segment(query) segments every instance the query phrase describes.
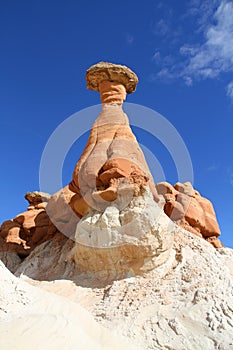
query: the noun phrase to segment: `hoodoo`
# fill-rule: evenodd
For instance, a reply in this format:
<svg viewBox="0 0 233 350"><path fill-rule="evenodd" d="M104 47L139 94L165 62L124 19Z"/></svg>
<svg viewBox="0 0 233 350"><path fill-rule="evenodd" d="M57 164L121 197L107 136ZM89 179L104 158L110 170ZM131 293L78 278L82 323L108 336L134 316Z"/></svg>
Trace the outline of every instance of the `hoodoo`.
<svg viewBox="0 0 233 350"><path fill-rule="evenodd" d="M98 271L107 270L140 273L160 264L166 260L173 241L173 229L165 231L167 226L172 227L172 222L208 241L216 248L224 247L218 238L220 231L212 203L192 187L191 183L179 184L173 186L166 182L155 184L142 151L130 127L127 115L123 111L122 105L127 95L135 91L138 83L138 77L132 70L125 66L106 62L101 62L90 67L86 73L87 89L99 92L102 103L102 110L93 125L85 148L75 167L70 184L51 196L46 195L46 200L42 198L44 194L33 192L25 197L29 202L28 210L3 223L0 230L1 250L4 256L9 252L16 253L14 266L19 261L17 255L21 258L27 256L35 247L43 242L51 239L57 231L76 242L73 256L78 268L82 270Z"/></svg>
<svg viewBox="0 0 233 350"><path fill-rule="evenodd" d="M172 244L172 233L167 234L159 228L161 219L169 225L169 220L163 213L157 204L158 198L154 182L141 149L130 127L128 119L122 108L122 104L126 97L126 94L135 91L138 80L137 76L127 67L115 64L101 62L87 69L86 79L88 89L99 91L102 103L102 110L93 125L86 147L75 168L69 190L75 193L70 202L71 207L81 219L77 225L75 236L76 244L74 256L79 269L98 270L127 271L134 274L152 268L157 264L161 264L166 257Z"/></svg>
<svg viewBox="0 0 233 350"><path fill-rule="evenodd" d="M233 250L223 247L218 238L220 231L212 204L209 200L201 196L189 182L172 185L166 182L155 184L140 147L130 127L123 105L126 95L135 91L139 78L126 66L101 62L87 69L87 88L99 92L103 108L93 124L87 144L75 167L70 184L51 196L42 192L28 192L25 197L30 202L26 211L3 223L0 229L0 257L6 267L0 262L1 281L0 286L0 348L5 350L30 348L32 343L35 349L47 348L52 349L64 348L73 350L76 346L82 348L159 350L172 349L199 350L229 350L233 348ZM8 267L15 275L10 273Z"/></svg>

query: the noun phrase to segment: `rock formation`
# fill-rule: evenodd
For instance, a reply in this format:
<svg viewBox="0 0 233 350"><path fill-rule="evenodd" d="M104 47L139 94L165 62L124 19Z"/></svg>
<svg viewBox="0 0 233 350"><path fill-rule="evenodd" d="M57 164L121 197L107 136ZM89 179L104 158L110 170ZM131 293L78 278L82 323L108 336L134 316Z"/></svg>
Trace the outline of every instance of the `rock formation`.
<svg viewBox="0 0 233 350"><path fill-rule="evenodd" d="M127 93L134 91L138 80L135 74L127 67L102 62L88 69L86 77L88 88L99 91L102 102L102 111L93 125L86 147L75 168L72 181L69 186L70 190L75 193L70 202L72 209L82 218L77 225L75 236L77 242L74 251L74 258L79 269L99 271L108 269L110 271L126 271L134 274L153 268L157 264L161 264L169 253L173 238L171 233L167 234L165 230L160 229L160 220L165 227L170 224L156 203L158 199L153 179L143 154L129 125L128 119L121 107Z"/></svg>
<svg viewBox="0 0 233 350"><path fill-rule="evenodd" d="M122 104L127 94L135 91L138 78L128 67L101 62L88 69L86 77L87 83L87 87L93 90L99 91L102 102L102 111L96 120L92 128L86 147L75 168L73 175L73 179L69 186L70 190L77 194L71 203L73 209L81 216L85 215L90 207L102 210L108 206L108 202L114 202L122 207L127 205L132 196L138 196L144 187L149 185L152 193L156 196L153 179L148 168L143 154L129 125L128 119L122 108Z"/></svg>
<svg viewBox="0 0 233 350"><path fill-rule="evenodd" d="M220 234L220 231L212 203L206 198L202 197L198 191L193 188L190 182L183 183L177 183L173 186L166 182L156 184L157 193L164 202L163 207L165 213L177 224L189 231L205 239L217 248L224 247L218 238Z"/></svg>
<svg viewBox="0 0 233 350"><path fill-rule="evenodd" d="M50 220L45 210L48 201L50 197L50 194L39 192L26 192L25 199L30 203L26 211L17 215L14 219L3 222L0 228L0 257L6 262L12 260L13 256L17 264L20 260L16 257L24 258L29 255L32 250L38 245L51 238L56 231L56 229ZM11 259L7 259L7 255L11 255Z"/></svg>
<svg viewBox="0 0 233 350"><path fill-rule="evenodd" d="M202 349L215 350L231 350L233 342L233 249L223 248L216 249L203 239L177 226L174 233L174 240L169 259L161 265L144 274L140 274L131 277L111 279L108 272L84 272L77 269L77 265L70 260L70 252L73 246L71 240L58 242L51 240L36 247L32 253L24 261L15 273L26 282L67 299L66 306L54 296L54 302L59 303L59 308L67 321L62 329L62 335L70 334L68 329L74 317L69 318L65 311L68 307L68 300L74 302L83 307L92 314L96 321L109 330L126 337L138 345L140 350L163 350L167 349L196 350ZM9 301L2 308L3 321L0 326L0 340L5 338L10 325L4 322L12 314L13 302L19 295L14 292L10 299L12 307L5 307ZM48 325L47 314L44 307L45 300L38 298L32 303L44 311L42 320L37 313L37 318ZM23 329L22 317L18 322L14 315L15 322L12 327L13 335L15 329ZM24 304L28 294L22 294L22 285L20 285L21 296L22 300L21 308L25 308ZM76 320L75 329L74 337L79 329L79 324ZM21 344L27 341L27 337L21 337ZM48 299L50 306L53 301L52 296ZM0 284L0 299L1 293L4 283ZM33 313L30 304L27 310ZM49 340L49 328L46 328ZM35 330L33 325L32 335ZM40 334L44 334L44 328ZM22 348L13 347L17 350Z"/></svg>
<svg viewBox="0 0 233 350"><path fill-rule="evenodd" d="M102 102L102 111L94 123L85 149L74 170L71 183L51 196L37 192L27 193L25 197L29 202L28 210L3 223L0 230L0 257L15 276L10 273L0 261L0 288L0 348L4 350L13 349L18 350L30 348L32 343L36 350L41 348L73 350L76 345L80 348L112 349L116 348L150 350L154 349L189 350L229 350L233 348L233 249L223 248L218 238L220 232L212 204L188 183L171 185L165 182L155 185L142 152L130 128L128 118L121 108L126 94L134 91L138 80L135 74L126 67L102 62L87 70L87 87L92 90L99 91Z"/></svg>
<svg viewBox="0 0 233 350"><path fill-rule="evenodd" d="M25 197L29 203L28 210L3 223L0 230L1 248L1 257L5 256L10 252L14 252L14 259L18 262L18 257L26 257L37 245L51 238L58 231L62 233L67 237L77 241L74 258L78 265L79 269L89 269L101 271L103 266L111 271L116 269L116 261L122 261L117 266L119 270L138 273L151 268L156 264L160 264L167 255L173 239L172 234L166 235L166 226L172 224L163 215L156 203L163 207L165 214L177 224L189 231L204 238L217 248L223 247L218 238L220 232L212 204L195 190L190 183L171 185L165 182L155 185L143 154L129 125L128 118L121 108L127 94L135 91L138 80L137 76L128 67L101 62L87 69L86 79L88 89L99 91L102 102L102 111L93 125L85 150L76 165L71 183L52 196L42 193L35 192L27 193Z"/></svg>
<svg viewBox="0 0 233 350"><path fill-rule="evenodd" d="M161 264L167 257L173 240L172 231L167 235L165 227L171 224L156 203L158 198L153 179L143 154L129 125L128 119L122 108L122 104L126 97L126 93L132 93L136 88L138 78L130 69L124 66L101 62L87 70L86 80L88 89L99 91L102 102L102 111L94 123L85 149L75 167L71 183L51 197L46 210L58 230L76 241L76 246L73 250L73 257L79 269L98 271L106 270L114 272L135 274L152 268L157 264Z"/></svg>

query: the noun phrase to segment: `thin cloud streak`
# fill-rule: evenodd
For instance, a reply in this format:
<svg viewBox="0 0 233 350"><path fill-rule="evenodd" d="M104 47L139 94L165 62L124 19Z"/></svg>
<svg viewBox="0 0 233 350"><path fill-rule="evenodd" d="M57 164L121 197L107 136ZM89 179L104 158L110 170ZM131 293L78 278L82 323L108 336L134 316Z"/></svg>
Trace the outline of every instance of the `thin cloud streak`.
<svg viewBox="0 0 233 350"><path fill-rule="evenodd" d="M219 169L219 165L218 165L214 163L215 164L210 165L207 169L210 173L211 172L215 171Z"/></svg>
<svg viewBox="0 0 233 350"><path fill-rule="evenodd" d="M127 34L126 37L126 42L128 45L132 45L134 41L134 39L133 35L129 34Z"/></svg>
<svg viewBox="0 0 233 350"><path fill-rule="evenodd" d="M233 172L230 176L230 183L233 187Z"/></svg>
<svg viewBox="0 0 233 350"><path fill-rule="evenodd" d="M189 76L199 78L214 78L223 72L233 71L233 3L223 1L214 14L214 18L218 24L208 26L207 31L206 31L204 44L198 47L190 47L186 52L188 55L188 63L183 72L183 76ZM184 52L185 47L184 45L183 50Z"/></svg>
<svg viewBox="0 0 233 350"><path fill-rule="evenodd" d="M231 81L228 85L226 91L227 89L227 96L229 96L232 100L232 104L233 102L233 81Z"/></svg>
<svg viewBox="0 0 233 350"><path fill-rule="evenodd" d="M182 78L188 86L192 85L194 81L217 78L224 73L233 73L233 2L228 0L214 1L207 0L203 2L196 0L191 0L187 16L197 16L198 11L202 11L197 20L197 23L201 29L203 38L203 42L195 45L186 43L180 46L177 56L174 55L175 59L175 63L171 64L167 63L165 65L160 53L160 59L163 64L162 68L157 74L158 78L171 79L178 78ZM233 100L233 81L227 85L227 95Z"/></svg>

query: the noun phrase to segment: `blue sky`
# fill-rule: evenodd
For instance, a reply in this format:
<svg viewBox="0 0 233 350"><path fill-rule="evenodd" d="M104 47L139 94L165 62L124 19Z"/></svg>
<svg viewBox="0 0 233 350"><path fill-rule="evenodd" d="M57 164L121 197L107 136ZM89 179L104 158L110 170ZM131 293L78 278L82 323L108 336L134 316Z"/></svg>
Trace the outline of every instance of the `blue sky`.
<svg viewBox="0 0 233 350"><path fill-rule="evenodd" d="M39 189L39 168L41 156L46 143L51 134L60 123L74 113L100 102L98 94L86 89L85 80L85 70L98 61L107 61L125 64L134 70L139 76L139 84L136 92L127 97L127 102L140 104L157 111L170 121L180 134L188 148L192 161L194 173L194 187L213 202L222 233L221 239L225 245L233 247L233 165L232 152L233 140L232 136L233 124L233 1L225 0L149 1L118 1L112 3L108 1L19 1L14 0L0 3L0 43L1 47L0 64L1 73L0 86L1 164L0 181L1 187L0 222L13 217L20 212L25 210L27 204L23 197L26 192ZM169 157L156 140L150 139L142 131L134 129L139 141L153 152L162 165L167 181L175 184L178 179L170 164ZM69 181L73 167L81 152L86 139L84 135L72 148L64 164L64 185Z"/></svg>

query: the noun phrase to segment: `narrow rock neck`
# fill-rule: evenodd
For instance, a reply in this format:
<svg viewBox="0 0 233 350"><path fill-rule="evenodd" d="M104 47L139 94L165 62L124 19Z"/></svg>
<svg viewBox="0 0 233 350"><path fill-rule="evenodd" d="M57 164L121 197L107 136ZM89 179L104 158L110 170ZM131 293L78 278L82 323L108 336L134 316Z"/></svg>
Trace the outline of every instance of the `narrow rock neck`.
<svg viewBox="0 0 233 350"><path fill-rule="evenodd" d="M115 104L122 105L126 97L126 91L125 87L121 83L105 80L99 84L99 88L100 96L103 106L105 104Z"/></svg>

